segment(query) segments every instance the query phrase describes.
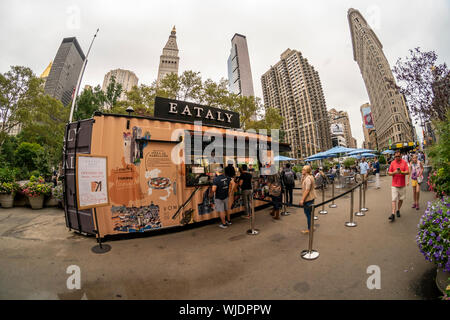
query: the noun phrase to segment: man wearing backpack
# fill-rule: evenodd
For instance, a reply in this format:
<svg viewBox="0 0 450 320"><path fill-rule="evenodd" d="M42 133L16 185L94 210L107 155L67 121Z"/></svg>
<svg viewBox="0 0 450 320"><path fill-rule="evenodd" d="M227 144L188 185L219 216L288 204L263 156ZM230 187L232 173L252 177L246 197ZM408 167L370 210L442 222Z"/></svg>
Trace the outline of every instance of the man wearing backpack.
<svg viewBox="0 0 450 320"><path fill-rule="evenodd" d="M287 197L286 202L290 205L292 205L293 201L293 189L295 186L295 175L294 171L290 168L290 164L288 163L287 163L284 170L282 172L282 180L284 187L285 188Z"/></svg>
<svg viewBox="0 0 450 320"><path fill-rule="evenodd" d="M224 175L222 167L216 167L216 176L213 181L212 192L215 196L215 208L216 212L218 212L220 217L221 223L219 227L223 228L227 228L231 223L230 212L228 209L229 191L229 187L231 178ZM226 214L226 220L224 219Z"/></svg>

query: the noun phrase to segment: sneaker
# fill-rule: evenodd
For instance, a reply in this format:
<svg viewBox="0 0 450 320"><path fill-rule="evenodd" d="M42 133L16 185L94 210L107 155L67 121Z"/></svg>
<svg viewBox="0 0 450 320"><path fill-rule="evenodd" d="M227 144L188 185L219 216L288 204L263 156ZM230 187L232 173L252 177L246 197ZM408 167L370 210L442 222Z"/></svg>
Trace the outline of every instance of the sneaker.
<svg viewBox="0 0 450 320"><path fill-rule="evenodd" d="M242 215L241 217L245 219L250 219L251 216L249 215Z"/></svg>
<svg viewBox="0 0 450 320"><path fill-rule="evenodd" d="M232 225L231 221L226 221L226 224L229 225L227 226Z"/></svg>
<svg viewBox="0 0 450 320"><path fill-rule="evenodd" d="M219 227L222 228L228 228L228 226L225 222L225 224L220 224Z"/></svg>
<svg viewBox="0 0 450 320"><path fill-rule="evenodd" d="M393 222L395 221L395 215L393 214L391 214L389 218L389 221L390 219L392 223Z"/></svg>
<svg viewBox="0 0 450 320"><path fill-rule="evenodd" d="M400 214L400 212L398 209L396 213L397 217L398 217L402 216Z"/></svg>
<svg viewBox="0 0 450 320"><path fill-rule="evenodd" d="M414 204L413 203L412 208L416 208L416 204Z"/></svg>
<svg viewBox="0 0 450 320"><path fill-rule="evenodd" d="M416 210L419 210L419 205L416 205Z"/></svg>

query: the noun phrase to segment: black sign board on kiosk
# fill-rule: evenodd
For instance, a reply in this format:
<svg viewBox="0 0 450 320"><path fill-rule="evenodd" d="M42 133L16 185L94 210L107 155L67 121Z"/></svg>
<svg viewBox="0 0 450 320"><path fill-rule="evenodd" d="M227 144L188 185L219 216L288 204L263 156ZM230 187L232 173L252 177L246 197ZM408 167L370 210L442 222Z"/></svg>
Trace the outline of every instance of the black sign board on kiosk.
<svg viewBox="0 0 450 320"><path fill-rule="evenodd" d="M239 113L217 108L210 107L188 102L159 97L155 97L154 116L156 118L180 121L192 123L196 121L200 121L205 125L210 125L234 128L240 128Z"/></svg>

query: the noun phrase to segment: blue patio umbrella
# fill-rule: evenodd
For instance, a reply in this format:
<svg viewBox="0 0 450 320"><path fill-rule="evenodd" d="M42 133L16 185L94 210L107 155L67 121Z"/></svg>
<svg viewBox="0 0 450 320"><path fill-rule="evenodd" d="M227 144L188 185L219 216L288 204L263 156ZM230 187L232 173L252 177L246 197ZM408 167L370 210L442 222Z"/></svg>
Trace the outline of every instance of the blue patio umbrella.
<svg viewBox="0 0 450 320"><path fill-rule="evenodd" d="M350 148L339 146L337 146L323 152L325 154L338 154L350 152L356 150L355 148Z"/></svg>
<svg viewBox="0 0 450 320"><path fill-rule="evenodd" d="M361 157L372 158L372 157L376 157L376 155L371 153L363 153L362 152Z"/></svg>
<svg viewBox="0 0 450 320"><path fill-rule="evenodd" d="M275 161L282 161L297 160L297 159L284 156L280 155L276 156L274 158Z"/></svg>
<svg viewBox="0 0 450 320"><path fill-rule="evenodd" d="M390 149L383 151L382 154L393 154L396 152L393 150L388 150Z"/></svg>
<svg viewBox="0 0 450 320"><path fill-rule="evenodd" d="M350 155L359 154L366 153L375 152L375 150L365 149L357 149L348 153L349 157Z"/></svg>

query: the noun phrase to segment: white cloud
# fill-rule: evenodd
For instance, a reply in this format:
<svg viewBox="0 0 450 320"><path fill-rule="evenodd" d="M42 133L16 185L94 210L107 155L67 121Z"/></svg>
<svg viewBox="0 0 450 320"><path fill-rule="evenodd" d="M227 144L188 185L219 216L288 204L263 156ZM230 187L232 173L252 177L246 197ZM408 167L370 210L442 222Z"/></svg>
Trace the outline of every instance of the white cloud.
<svg viewBox="0 0 450 320"><path fill-rule="evenodd" d="M398 58L406 56L409 49L419 46L426 50L435 50L441 61L449 61L450 51L446 33L450 29L449 2L444 0L426 1L357 1L353 0L343 1L247 1L243 0L213 1L188 0L182 1L24 1L2 0L0 6L0 72L6 72L11 65L23 65L31 67L38 76L54 57L63 37L76 36L85 53L96 30L100 30L89 57L89 61L82 84L98 85L102 83L104 75L110 70L116 68L130 69L136 73L140 83L150 83L156 78L160 54L174 24L177 29L177 40L180 51L180 69L200 71L203 77L217 80L227 77L227 61L232 36L237 33L247 36L256 96L262 97L260 76L278 61L281 53L287 48L299 50L319 72L328 109L335 107L349 112L353 134L361 145L363 138L359 108L368 98L359 69L353 58L347 15L347 10L351 7L358 9L372 26L383 45L384 53L392 66ZM73 18L75 9L79 7L79 17ZM79 21L79 28L74 26L73 21Z"/></svg>

